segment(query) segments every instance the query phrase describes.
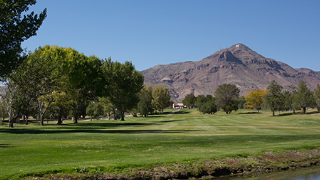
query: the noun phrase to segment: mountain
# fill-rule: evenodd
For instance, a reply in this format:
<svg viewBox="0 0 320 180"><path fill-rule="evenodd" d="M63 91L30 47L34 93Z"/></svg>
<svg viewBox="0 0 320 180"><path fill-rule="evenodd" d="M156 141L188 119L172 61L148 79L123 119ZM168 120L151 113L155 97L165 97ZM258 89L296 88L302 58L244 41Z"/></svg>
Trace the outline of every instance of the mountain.
<svg viewBox="0 0 320 180"><path fill-rule="evenodd" d="M192 93L196 96L202 94L214 94L215 89L222 84L235 84L240 90L240 95L246 95L249 91L257 89L263 89L267 88L271 81L274 80L286 89L291 85L297 86L299 81L302 80L306 81L308 87L313 90L317 84L320 84L320 72L313 71L305 68L295 69L284 63L268 58L266 58L252 50L243 44L236 44L230 47L220 50L213 54L199 61L192 61L182 62L165 65L158 65L141 72L144 76L145 84L150 84L153 86L159 84L164 84L169 88L172 98L175 102L180 102L188 94Z"/></svg>

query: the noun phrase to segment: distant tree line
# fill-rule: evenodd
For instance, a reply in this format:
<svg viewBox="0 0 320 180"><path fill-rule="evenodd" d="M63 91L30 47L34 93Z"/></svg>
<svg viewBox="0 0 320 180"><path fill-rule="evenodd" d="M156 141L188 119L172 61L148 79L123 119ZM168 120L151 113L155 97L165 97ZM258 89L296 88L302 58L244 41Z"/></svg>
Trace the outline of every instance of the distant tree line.
<svg viewBox="0 0 320 180"><path fill-rule="evenodd" d="M240 90L235 85L231 84L224 84L219 86L218 87L214 93L214 97L211 95L199 95L196 97L192 94L187 95L182 101L183 104L190 108L191 107L197 106L199 111L203 113L204 114L213 114L219 110L220 109L227 113L225 114L229 114L233 111L237 111L238 110L240 105L243 105L242 101L244 100L240 98L239 97Z"/></svg>
<svg viewBox="0 0 320 180"><path fill-rule="evenodd" d="M250 91L246 96L239 97L240 90L234 85L230 84L224 84L219 86L214 93L214 97L211 95L199 95L195 98L194 94L189 94L182 100L183 104L190 108L196 106L198 107L198 110L204 114L213 114L221 109L229 115L232 111L236 111L240 108L257 109L259 114L259 110L263 108L266 109L270 109L273 113L273 117L275 111L287 111L291 110L294 114L296 110L301 110L304 115L306 112L307 108L312 108L317 107L320 112L320 85L317 85L317 88L312 92L307 86L305 81L301 80L297 88L292 85L290 86L290 90L283 90L282 86L278 84L273 80L265 91L259 89Z"/></svg>

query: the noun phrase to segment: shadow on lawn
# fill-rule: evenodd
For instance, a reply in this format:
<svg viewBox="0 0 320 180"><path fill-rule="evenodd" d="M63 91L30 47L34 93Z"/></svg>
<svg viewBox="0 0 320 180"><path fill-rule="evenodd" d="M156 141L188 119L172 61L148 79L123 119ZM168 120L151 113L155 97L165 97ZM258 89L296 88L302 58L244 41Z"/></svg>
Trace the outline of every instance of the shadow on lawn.
<svg viewBox="0 0 320 180"><path fill-rule="evenodd" d="M10 148L14 146L7 144L0 144L0 148L9 148L10 146Z"/></svg>
<svg viewBox="0 0 320 180"><path fill-rule="evenodd" d="M261 112L257 113L259 112L242 112L237 114L263 114Z"/></svg>
<svg viewBox="0 0 320 180"><path fill-rule="evenodd" d="M155 133L182 133L186 132L195 131L196 130L107 130L109 129L102 130L84 129L86 128L81 129L77 128L74 129L64 129L60 130L36 129L4 129L0 130L0 132L4 133L15 134L46 134L65 133L112 133L131 134L136 134Z"/></svg>

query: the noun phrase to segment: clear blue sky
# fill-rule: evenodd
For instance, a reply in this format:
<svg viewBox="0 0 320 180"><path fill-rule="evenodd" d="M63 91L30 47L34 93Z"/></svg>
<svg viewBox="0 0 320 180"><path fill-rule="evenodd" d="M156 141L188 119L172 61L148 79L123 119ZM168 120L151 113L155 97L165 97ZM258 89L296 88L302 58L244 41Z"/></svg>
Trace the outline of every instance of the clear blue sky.
<svg viewBox="0 0 320 180"><path fill-rule="evenodd" d="M166 64L185 61L198 61L223 48L229 47L237 43L243 43L263 56L283 62L295 68L305 67L320 72L320 9L320 0L314 0L212 0L97 0L93 1L83 0L39 0L30 10L39 13L46 7L48 11L47 17L35 36L24 42L22 46L29 51L33 51L38 47L47 44L73 48L86 55L94 55L102 59L110 57L120 62L131 61L139 71L147 69L160 64Z"/></svg>

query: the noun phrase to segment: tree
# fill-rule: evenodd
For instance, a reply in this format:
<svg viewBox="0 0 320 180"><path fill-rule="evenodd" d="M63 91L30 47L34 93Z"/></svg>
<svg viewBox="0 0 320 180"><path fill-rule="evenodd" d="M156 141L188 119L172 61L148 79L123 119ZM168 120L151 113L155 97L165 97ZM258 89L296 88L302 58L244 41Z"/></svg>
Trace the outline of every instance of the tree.
<svg viewBox="0 0 320 180"><path fill-rule="evenodd" d="M293 100L292 102L292 100L293 96L291 91L290 91L284 90L286 91L283 91L284 102L283 109L287 111L292 109Z"/></svg>
<svg viewBox="0 0 320 180"><path fill-rule="evenodd" d="M20 54L23 51L20 44L24 41L35 35L37 30L39 29L43 22L46 17L46 8L39 15L32 12L26 15L22 18L21 17L23 13L29 10L29 6L36 4L36 0L21 0L19 1L7 0L5 1L1 1L0 12L1 12L0 17L0 60L1 58L0 67L0 77L2 78L6 77L22 63L26 56Z"/></svg>
<svg viewBox="0 0 320 180"><path fill-rule="evenodd" d="M4 119L8 116L5 104L2 98L2 96L0 96L0 100L1 98L0 103L0 114L2 118L2 124L1 122L2 126L4 123Z"/></svg>
<svg viewBox="0 0 320 180"><path fill-rule="evenodd" d="M139 97L139 102L137 106L137 112L138 112L143 116L147 117L149 112L150 114L153 110L152 105L152 89L151 85L147 85L142 88L138 95Z"/></svg>
<svg viewBox="0 0 320 180"><path fill-rule="evenodd" d="M293 101L297 106L298 108L302 108L303 110L303 114L307 113L306 112L306 108L308 107L312 107L311 108L316 106L316 104L315 100L314 95L311 91L307 86L305 81L301 80L300 79L298 86L297 91L294 96Z"/></svg>
<svg viewBox="0 0 320 180"><path fill-rule="evenodd" d="M71 48L64 48L56 46L48 46L40 47L32 53L28 55L27 59L17 69L10 78L17 86L21 91L24 96L31 99L27 101L31 104L36 104L37 114L38 119L40 119L40 124L43 125L43 116L49 108L55 107L61 110L67 107L72 107L74 119L74 122L77 123L77 118L80 105L87 100L101 94L101 87L105 84L102 77L101 72L102 61L93 56L87 57L84 55Z"/></svg>
<svg viewBox="0 0 320 180"><path fill-rule="evenodd" d="M100 98L99 99L99 100L102 104L104 108L104 111L107 115L108 113L108 118L110 121L111 116L111 112L113 112L115 108L114 107L109 99L110 98L104 97Z"/></svg>
<svg viewBox="0 0 320 180"><path fill-rule="evenodd" d="M238 104L239 109L245 109L246 105L246 100L244 96L240 96L238 99L239 105Z"/></svg>
<svg viewBox="0 0 320 180"><path fill-rule="evenodd" d="M267 92L265 96L263 96L263 100L265 105L270 108L273 112L273 116L274 116L274 112L275 110L279 110L283 105L283 96L281 92L283 88L281 85L277 84L278 83L274 80L272 80L270 84L267 88Z"/></svg>
<svg viewBox="0 0 320 180"><path fill-rule="evenodd" d="M162 111L163 114L163 109L169 106L170 106L170 95L169 91L166 87L165 85L155 85L157 86L153 87L152 94L153 99L152 102L153 107L157 109L158 111Z"/></svg>
<svg viewBox="0 0 320 180"><path fill-rule="evenodd" d="M208 113L209 114L215 114L213 113L217 112L217 108L215 102L215 98L210 95L208 95L203 99L202 98L201 103L199 103L198 110L204 114Z"/></svg>
<svg viewBox="0 0 320 180"><path fill-rule="evenodd" d="M92 117L94 117L94 105L95 104L91 103L87 106L86 110L86 114L90 116L90 120L92 121Z"/></svg>
<svg viewBox="0 0 320 180"><path fill-rule="evenodd" d="M215 94L216 101L216 105L221 108L227 113L225 114L230 114L233 110L237 111L238 109L238 103L237 98L239 98L239 95L240 91L235 85L231 84L222 84L224 85L219 85L214 94Z"/></svg>
<svg viewBox="0 0 320 180"><path fill-rule="evenodd" d="M318 83L317 86L314 90L316 105L316 106L319 112L320 112L320 86Z"/></svg>
<svg viewBox="0 0 320 180"><path fill-rule="evenodd" d="M115 108L114 113L116 115L116 111L119 111L121 116L121 120L124 121L124 113L136 107L139 101L138 96L138 92L142 89L144 80L143 76L140 72L136 70L132 63L127 61L123 64L116 62L112 62L110 58L104 62L103 67L103 74L106 82L109 82L109 84L105 85L104 90L105 93L103 97L109 97L109 99Z"/></svg>
<svg viewBox="0 0 320 180"><path fill-rule="evenodd" d="M193 107L195 103L196 98L195 98L194 94L188 94L182 101L182 103L190 109L190 107Z"/></svg>
<svg viewBox="0 0 320 180"><path fill-rule="evenodd" d="M206 102L206 96L204 95L198 95L195 99L195 104L198 108L199 111L199 108L202 104Z"/></svg>
<svg viewBox="0 0 320 180"><path fill-rule="evenodd" d="M266 90L262 90L258 89L259 90L253 90L249 92L247 96L245 96L246 102L247 100L247 104L246 107L250 109L254 108L258 110L258 114L261 107L261 106L263 102L263 97L266 93Z"/></svg>
<svg viewBox="0 0 320 180"><path fill-rule="evenodd" d="M17 89L17 85L13 82L9 80L6 85L6 91L4 95L2 95L2 99L6 108L7 113L8 111L9 121L9 127L13 128L13 124L18 117L20 113L21 109L21 100L22 100L18 90Z"/></svg>

